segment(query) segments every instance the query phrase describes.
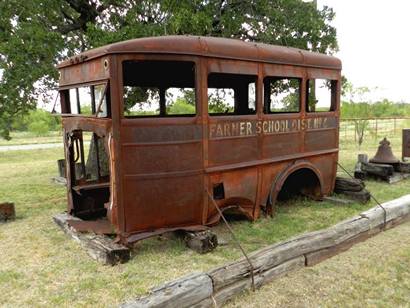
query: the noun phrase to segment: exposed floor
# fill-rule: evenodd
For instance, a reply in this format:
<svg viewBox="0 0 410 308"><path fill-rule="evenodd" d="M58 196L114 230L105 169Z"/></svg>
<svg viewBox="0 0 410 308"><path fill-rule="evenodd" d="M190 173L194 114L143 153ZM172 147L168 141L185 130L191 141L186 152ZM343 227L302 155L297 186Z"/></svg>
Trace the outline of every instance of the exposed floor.
<svg viewBox="0 0 410 308"><path fill-rule="evenodd" d="M325 261L313 267L305 268L288 274L259 289L255 293L247 292L232 300L227 306L232 307L344 307L410 307L410 222L389 230L354 246L349 250Z"/></svg>

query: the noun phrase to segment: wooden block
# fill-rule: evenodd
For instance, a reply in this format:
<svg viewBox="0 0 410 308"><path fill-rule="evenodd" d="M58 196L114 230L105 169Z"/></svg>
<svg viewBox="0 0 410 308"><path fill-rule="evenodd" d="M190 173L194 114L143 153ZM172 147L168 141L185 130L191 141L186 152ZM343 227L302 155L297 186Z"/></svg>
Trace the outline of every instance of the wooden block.
<svg viewBox="0 0 410 308"><path fill-rule="evenodd" d="M209 230L205 230L207 231L194 232L184 231L184 240L187 246L193 250L201 254L203 254L211 251L215 249L218 245L218 240L216 234Z"/></svg>
<svg viewBox="0 0 410 308"><path fill-rule="evenodd" d="M57 160L57 165L59 173L59 177L65 178L66 177L66 173L65 166L66 168L66 163L65 159L61 159Z"/></svg>
<svg viewBox="0 0 410 308"><path fill-rule="evenodd" d="M72 228L71 228L67 222L69 220L82 220L78 218L65 213L55 215L53 219L57 225L61 227L64 232L80 243L91 257L107 265L113 265L127 262L130 258L130 252L129 248L114 242L115 241L108 236L77 232Z"/></svg>
<svg viewBox="0 0 410 308"><path fill-rule="evenodd" d="M165 284L152 290L149 295L137 299L122 305L120 307L124 308L161 307L178 308L187 307L191 307L200 302L211 297L213 289L212 286L212 281L209 276L203 273L196 273ZM199 307L207 307L205 306L196 306Z"/></svg>
<svg viewBox="0 0 410 308"><path fill-rule="evenodd" d="M341 193L349 198L349 199L354 200L360 202L364 204L370 201L370 194L366 189L362 189L364 190L358 192L354 191L343 191L339 193Z"/></svg>
<svg viewBox="0 0 410 308"><path fill-rule="evenodd" d="M365 187L365 185L362 180L357 179L338 177L336 177L335 186L335 192L338 193L346 191L351 191L358 192L362 191Z"/></svg>
<svg viewBox="0 0 410 308"><path fill-rule="evenodd" d="M361 170L355 170L354 173L354 178L361 180L365 180L367 175L366 172L365 172Z"/></svg>
<svg viewBox="0 0 410 308"><path fill-rule="evenodd" d="M380 177L385 179L389 176L393 175L394 169L393 165L384 164L366 163L362 163L361 170L367 173L368 174Z"/></svg>
<svg viewBox="0 0 410 308"><path fill-rule="evenodd" d="M0 224L1 222L5 222L16 219L15 218L15 208L14 203L10 202L3 202L5 203L0 203Z"/></svg>
<svg viewBox="0 0 410 308"><path fill-rule="evenodd" d="M333 196L326 196L322 198L324 199L322 200L338 205L349 205L355 203L351 200L337 198Z"/></svg>
<svg viewBox="0 0 410 308"><path fill-rule="evenodd" d="M393 184L401 181L410 177L410 174L408 173L402 173L394 172L393 175L392 175L387 178L387 182L390 184Z"/></svg>
<svg viewBox="0 0 410 308"><path fill-rule="evenodd" d="M408 162L399 162L401 163L397 164L397 169L396 171L403 173L410 173L410 163Z"/></svg>
<svg viewBox="0 0 410 308"><path fill-rule="evenodd" d="M358 162L361 163L368 163L368 155L366 154L358 154Z"/></svg>
<svg viewBox="0 0 410 308"><path fill-rule="evenodd" d="M68 183L67 182L66 178L58 176L54 177L52 177L51 180L56 184L64 186Z"/></svg>

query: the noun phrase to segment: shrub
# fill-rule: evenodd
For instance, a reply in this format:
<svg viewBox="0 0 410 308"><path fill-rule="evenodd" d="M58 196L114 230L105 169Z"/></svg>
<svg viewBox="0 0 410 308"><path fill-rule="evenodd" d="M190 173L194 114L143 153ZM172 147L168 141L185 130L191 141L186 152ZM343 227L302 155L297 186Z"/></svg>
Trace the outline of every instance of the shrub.
<svg viewBox="0 0 410 308"><path fill-rule="evenodd" d="M28 131L33 133L37 135L44 135L51 131L55 131L60 130L60 119L51 115L50 113L44 110L40 109L36 109L21 117L16 118L13 123L13 130L20 131Z"/></svg>

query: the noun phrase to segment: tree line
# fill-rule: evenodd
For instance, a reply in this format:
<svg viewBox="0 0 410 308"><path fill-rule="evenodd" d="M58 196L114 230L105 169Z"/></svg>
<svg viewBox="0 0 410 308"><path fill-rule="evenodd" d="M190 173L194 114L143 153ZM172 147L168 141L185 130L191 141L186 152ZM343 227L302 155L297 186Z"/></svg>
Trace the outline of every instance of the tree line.
<svg viewBox="0 0 410 308"><path fill-rule="evenodd" d="M399 102L401 103L389 101L388 99L384 99L376 102L356 102L342 101L340 110L341 110L341 119L354 118L371 118L394 117L405 117L410 116L410 103Z"/></svg>

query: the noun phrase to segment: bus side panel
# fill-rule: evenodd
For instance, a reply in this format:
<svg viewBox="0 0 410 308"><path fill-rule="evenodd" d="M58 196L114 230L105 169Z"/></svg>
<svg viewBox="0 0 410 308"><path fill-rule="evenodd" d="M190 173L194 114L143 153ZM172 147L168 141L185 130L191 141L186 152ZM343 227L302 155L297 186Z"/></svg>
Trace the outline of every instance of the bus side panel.
<svg viewBox="0 0 410 308"><path fill-rule="evenodd" d="M276 157L280 158L280 156L293 154L300 153L301 147L302 149L303 140L300 132L296 132L292 133L286 133L274 135L263 135L262 154L264 159L274 158Z"/></svg>
<svg viewBox="0 0 410 308"><path fill-rule="evenodd" d="M338 119L333 113L329 113L329 115L324 115L324 116L319 113L310 113L307 118L309 124L314 122L316 119L316 122L321 122L321 128L317 129L313 128L306 131L305 136L305 151L309 152L334 149L338 147Z"/></svg>
<svg viewBox="0 0 410 308"><path fill-rule="evenodd" d="M248 216L253 218L254 207L256 200L256 195L258 179L258 174L257 167L253 167L249 168L245 168L236 170L213 173L209 175L209 187L216 187L219 185L223 185L223 198L218 198L218 193L213 192L215 200L219 206L231 206L229 205L241 206L242 210L246 211ZM208 220L218 214L217 210L212 201L208 208Z"/></svg>
<svg viewBox="0 0 410 308"><path fill-rule="evenodd" d="M245 138L230 139L210 140L209 143L209 149L208 147L209 155L209 167L216 166L253 161L258 159L258 145L256 137L247 137Z"/></svg>
<svg viewBox="0 0 410 308"><path fill-rule="evenodd" d="M128 174L134 174L143 175L141 174L152 175L153 173L172 172L180 172L192 170L197 170L201 169L201 161L200 156L191 154L194 153L198 153L202 148L201 142L192 142L194 143L178 144L174 144L134 146L123 146L123 160L127 165L127 170Z"/></svg>
<svg viewBox="0 0 410 308"><path fill-rule="evenodd" d="M322 131L317 131L307 132L305 136L305 151L310 152L323 150L336 148L337 146L336 142L335 141L335 131L333 130L324 130Z"/></svg>
<svg viewBox="0 0 410 308"><path fill-rule="evenodd" d="M336 173L335 168L337 161L337 153L330 153L317 156L305 157L300 160L311 164L318 169L320 178L323 184L322 189L322 193L325 195L330 194L333 190ZM262 205L266 204L266 200L267 201L272 188L277 182L278 178L289 168L293 165L296 160L291 160L278 163L268 165L263 168L263 173L262 188L261 195Z"/></svg>
<svg viewBox="0 0 410 308"><path fill-rule="evenodd" d="M276 163L270 164L263 166L262 177L261 199L262 206L266 205L271 190L273 185L276 183L277 178L280 174L282 172L288 167L291 165L292 161L284 161Z"/></svg>
<svg viewBox="0 0 410 308"><path fill-rule="evenodd" d="M322 191L324 195L328 195L332 192L336 175L335 171L335 167L337 163L337 153L333 153L329 154L323 155L309 158L309 160L313 165L317 167L320 172L322 178L323 184Z"/></svg>
<svg viewBox="0 0 410 308"><path fill-rule="evenodd" d="M126 232L132 233L162 228L169 228L181 226L201 224L203 200L202 141L201 143L202 129L193 119L176 119L174 123L169 119L152 119L143 121L147 119L128 119L123 121L126 125L122 127L122 145L123 181L124 204L126 215Z"/></svg>
<svg viewBox="0 0 410 308"><path fill-rule="evenodd" d="M126 222L127 232L149 231L154 229L201 224L202 204L202 192L200 188L203 187L203 175L194 175L192 176L169 177L146 179L130 176L126 176L124 180L124 198L126 202Z"/></svg>

